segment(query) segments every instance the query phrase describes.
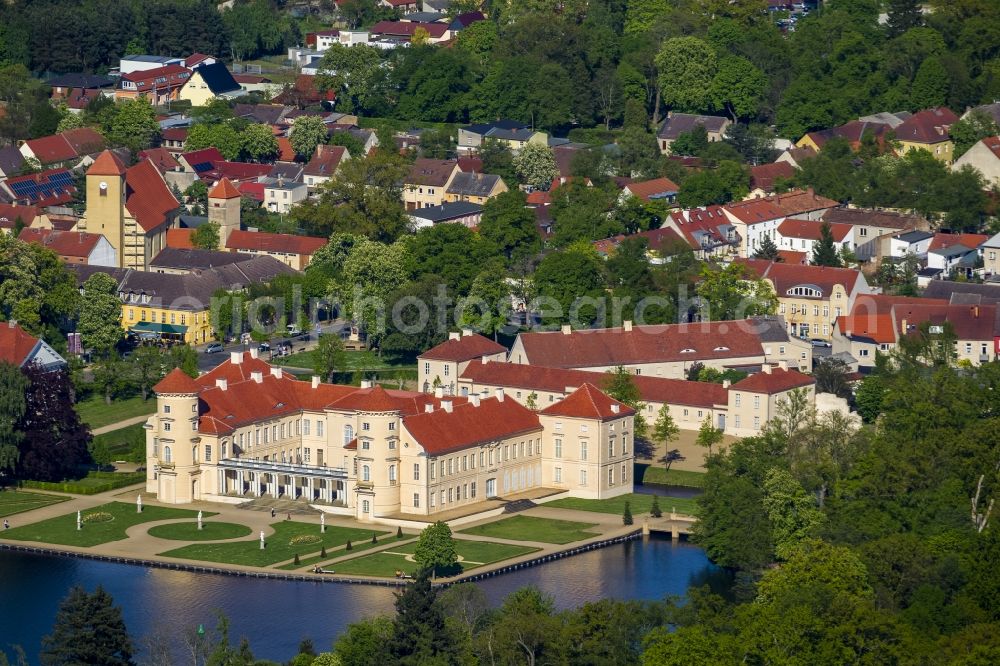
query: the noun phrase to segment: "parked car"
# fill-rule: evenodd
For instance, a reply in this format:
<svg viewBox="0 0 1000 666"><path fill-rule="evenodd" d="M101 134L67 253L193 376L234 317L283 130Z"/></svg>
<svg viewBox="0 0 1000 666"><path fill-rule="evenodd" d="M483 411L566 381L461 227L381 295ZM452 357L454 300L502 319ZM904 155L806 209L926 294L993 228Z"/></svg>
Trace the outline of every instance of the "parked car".
<svg viewBox="0 0 1000 666"><path fill-rule="evenodd" d="M268 343L264 342L265 343L260 343L258 347L258 351L263 352L265 352L270 351L271 347Z"/></svg>
<svg viewBox="0 0 1000 666"><path fill-rule="evenodd" d="M827 341L817 338L813 338L809 340L813 347L831 347L831 343Z"/></svg>
<svg viewBox="0 0 1000 666"><path fill-rule="evenodd" d="M214 342L207 345L205 349L204 353L209 354L220 352L224 351L224 346L218 342Z"/></svg>

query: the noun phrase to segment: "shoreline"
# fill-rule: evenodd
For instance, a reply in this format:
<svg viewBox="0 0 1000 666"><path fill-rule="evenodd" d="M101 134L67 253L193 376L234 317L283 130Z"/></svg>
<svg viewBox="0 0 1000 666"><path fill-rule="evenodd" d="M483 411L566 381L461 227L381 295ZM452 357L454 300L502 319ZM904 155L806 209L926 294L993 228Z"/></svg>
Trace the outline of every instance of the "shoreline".
<svg viewBox="0 0 1000 666"><path fill-rule="evenodd" d="M119 564L219 575L303 582L316 582L389 587L404 587L408 579L401 579L333 574L281 572L266 568L235 565L197 564L190 560L174 560L170 558L150 557L144 558L100 553L68 546L48 545L36 545L0 540L0 551L7 551L63 557L76 557ZM433 584L440 587L446 587L457 583L477 581L582 553L641 538L643 534L642 528L635 528L624 533L583 543L540 555L530 554L478 567L470 572L436 580Z"/></svg>

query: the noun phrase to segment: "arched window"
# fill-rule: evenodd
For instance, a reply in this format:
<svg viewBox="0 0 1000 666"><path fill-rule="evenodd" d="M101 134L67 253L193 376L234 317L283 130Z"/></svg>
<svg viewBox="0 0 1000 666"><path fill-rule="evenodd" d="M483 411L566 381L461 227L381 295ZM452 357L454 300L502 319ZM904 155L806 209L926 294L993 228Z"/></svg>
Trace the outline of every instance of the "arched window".
<svg viewBox="0 0 1000 666"><path fill-rule="evenodd" d="M396 479L396 466L394 465L390 465L389 468L389 479L391 483L395 483Z"/></svg>
<svg viewBox="0 0 1000 666"><path fill-rule="evenodd" d="M192 449L192 462L197 464L198 460L198 446L193 446Z"/></svg>
<svg viewBox="0 0 1000 666"><path fill-rule="evenodd" d="M227 439L222 441L222 446L221 451L222 457L224 460L227 456L228 448L228 443Z"/></svg>
<svg viewBox="0 0 1000 666"><path fill-rule="evenodd" d="M350 441L354 439L354 431L353 426L349 425L345 425L344 430L344 446L351 442Z"/></svg>
<svg viewBox="0 0 1000 666"><path fill-rule="evenodd" d="M166 463L170 463L172 460L171 446L164 446L164 454L163 461Z"/></svg>
<svg viewBox="0 0 1000 666"><path fill-rule="evenodd" d="M370 467L367 465L363 465L362 470L362 481L370 481Z"/></svg>

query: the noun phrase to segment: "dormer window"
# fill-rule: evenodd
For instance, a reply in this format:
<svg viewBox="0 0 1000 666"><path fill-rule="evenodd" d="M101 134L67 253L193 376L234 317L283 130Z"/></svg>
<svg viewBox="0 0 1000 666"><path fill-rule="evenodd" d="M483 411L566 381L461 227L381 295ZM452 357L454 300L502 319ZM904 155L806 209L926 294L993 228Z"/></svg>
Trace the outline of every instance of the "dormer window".
<svg viewBox="0 0 1000 666"><path fill-rule="evenodd" d="M695 353L696 350L692 348L685 348L680 351L680 353L684 354L689 353Z"/></svg>
<svg viewBox="0 0 1000 666"><path fill-rule="evenodd" d="M725 346L717 346L719 347L715 347L713 351L718 352L724 352L729 351L729 348Z"/></svg>
<svg viewBox="0 0 1000 666"><path fill-rule="evenodd" d="M818 288L807 286L798 286L790 289L786 292L787 295L792 296L802 296L807 297L820 298L823 296L822 292Z"/></svg>

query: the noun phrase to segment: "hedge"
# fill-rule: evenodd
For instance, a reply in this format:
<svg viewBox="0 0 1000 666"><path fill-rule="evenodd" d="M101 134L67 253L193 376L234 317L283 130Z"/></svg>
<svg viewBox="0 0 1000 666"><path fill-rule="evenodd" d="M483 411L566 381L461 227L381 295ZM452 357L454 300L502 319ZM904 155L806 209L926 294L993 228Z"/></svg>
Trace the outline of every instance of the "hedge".
<svg viewBox="0 0 1000 666"><path fill-rule="evenodd" d="M102 472L97 471L89 473L84 479L73 481L54 482L32 481L22 481L21 486L25 488L86 495L92 495L120 488L145 481L146 476L144 472L128 473Z"/></svg>

